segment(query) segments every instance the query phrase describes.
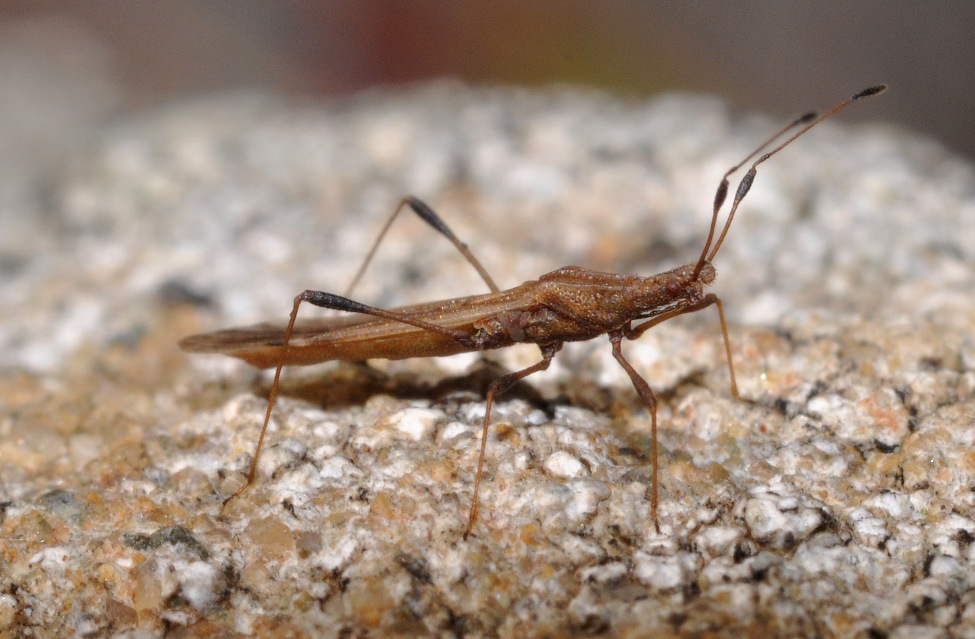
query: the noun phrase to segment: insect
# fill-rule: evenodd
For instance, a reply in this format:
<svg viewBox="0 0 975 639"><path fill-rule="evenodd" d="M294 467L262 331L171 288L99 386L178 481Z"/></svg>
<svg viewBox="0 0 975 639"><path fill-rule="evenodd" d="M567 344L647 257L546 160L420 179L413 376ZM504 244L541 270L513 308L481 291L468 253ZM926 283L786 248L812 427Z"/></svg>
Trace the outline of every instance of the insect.
<svg viewBox="0 0 975 639"><path fill-rule="evenodd" d="M499 395L519 380L547 368L564 343L608 335L615 360L623 367L650 416L652 469L651 516L658 531L658 478L657 401L651 388L623 355L621 342L639 338L646 330L675 317L715 306L718 312L733 397L738 396L729 337L721 298L703 290L717 277L712 263L724 241L739 206L753 184L757 167L815 126L857 100L882 93L887 87L879 84L859 92L820 115L810 112L791 122L724 174L716 191L709 231L697 261L648 277L597 272L576 266L564 267L510 289L501 290L470 251L431 208L415 197L404 198L385 224L344 296L308 289L295 297L287 326L262 324L186 337L178 344L186 352L226 354L260 368L275 368L267 408L246 483L223 503L233 500L255 481L258 460L277 396L283 367L313 364L331 360L355 361L445 356L465 352L502 348L518 343L535 343L541 351L540 362L496 378L488 385L474 488L464 538L470 534L478 515L478 499L493 404ZM464 255L490 289L490 293L386 309L366 305L348 298L395 218L407 207L447 239ZM720 234L715 238L719 214L728 194L730 176L762 151L741 179ZM296 320L302 303L350 313L348 317ZM764 151L797 126L801 128L771 150Z"/></svg>

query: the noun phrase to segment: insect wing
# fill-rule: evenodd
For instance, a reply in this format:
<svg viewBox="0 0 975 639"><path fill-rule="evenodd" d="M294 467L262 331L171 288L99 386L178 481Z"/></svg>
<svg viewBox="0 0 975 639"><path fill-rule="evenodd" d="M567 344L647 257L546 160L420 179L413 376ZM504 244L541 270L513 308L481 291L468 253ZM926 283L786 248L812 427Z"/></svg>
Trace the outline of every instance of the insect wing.
<svg viewBox="0 0 975 639"><path fill-rule="evenodd" d="M183 351L197 353L217 353L239 358L259 368L268 368L280 365L308 365L332 360L359 361L376 358L395 359L452 355L470 350L452 339L405 323L366 315L353 315L344 317L300 319L296 322L286 353L282 349L285 326L267 323L186 337L178 344ZM523 286L501 292L407 306L390 310L436 324L475 333L475 323L497 313L526 309L538 305Z"/></svg>

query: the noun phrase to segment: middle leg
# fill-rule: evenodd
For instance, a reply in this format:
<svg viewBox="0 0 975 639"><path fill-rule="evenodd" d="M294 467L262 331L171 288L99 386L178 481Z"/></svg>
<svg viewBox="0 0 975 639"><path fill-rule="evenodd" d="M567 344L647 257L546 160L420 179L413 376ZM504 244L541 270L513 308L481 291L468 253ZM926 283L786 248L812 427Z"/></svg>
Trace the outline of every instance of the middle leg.
<svg viewBox="0 0 975 639"><path fill-rule="evenodd" d="M562 343L554 343L540 347L543 359L537 363L524 369L499 377L492 381L488 388L486 396L485 415L482 430L482 438L479 455L473 495L469 513L468 524L462 537L466 540L470 533L478 515L479 490L484 462L492 407L496 396L502 393L518 381L534 373L548 368L555 354L561 347Z"/></svg>
<svg viewBox="0 0 975 639"><path fill-rule="evenodd" d="M660 532L658 517L658 474L659 470L657 424L657 401L653 392L649 385L636 371L623 355L621 349L621 343L625 333L621 331L616 331L609 334L613 355L616 360L627 373L638 395L648 410L651 420L651 450L652 464L651 513L656 531Z"/></svg>

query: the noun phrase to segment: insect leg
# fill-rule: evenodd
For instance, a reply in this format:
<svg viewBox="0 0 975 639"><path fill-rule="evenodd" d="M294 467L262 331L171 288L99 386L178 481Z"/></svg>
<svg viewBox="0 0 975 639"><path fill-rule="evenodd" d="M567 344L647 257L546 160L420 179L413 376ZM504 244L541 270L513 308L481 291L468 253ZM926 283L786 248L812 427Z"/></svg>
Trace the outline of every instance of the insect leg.
<svg viewBox="0 0 975 639"><path fill-rule="evenodd" d="M321 291L306 290L295 298L295 305L288 328L292 330L298 306L303 301L319 307L347 312L370 315L407 324L454 339L467 346L472 346L468 339L468 332L438 325L433 323L417 319L408 314L374 307L337 295ZM285 343L289 340L291 330L285 333Z"/></svg>
<svg viewBox="0 0 975 639"><path fill-rule="evenodd" d="M723 336L731 384L731 392L734 397L739 397L733 366L730 340L727 329L722 301L718 296L709 293L696 303L685 307L671 310L628 330L610 333L610 339L613 346L613 355L628 374L638 394L647 407L651 417L651 455L653 459L652 480L651 511L655 526L659 533L659 524L657 518L658 492L658 455L656 409L656 399L648 384L623 357L621 347L621 338L637 339L648 329L676 316L698 311L712 305L717 307Z"/></svg>
<svg viewBox="0 0 975 639"><path fill-rule="evenodd" d="M730 377L731 392L735 399L739 397L734 370L732 356L730 340L727 328L722 300L713 293L709 293L698 302L689 306L672 310L632 328L626 332L625 337L632 340L638 338L648 329L672 318L681 315L698 311L712 305L717 306L726 354L726 358Z"/></svg>
<svg viewBox="0 0 975 639"><path fill-rule="evenodd" d="M621 342L624 336L623 331L616 331L609 334L612 347L613 356L629 376L638 395L646 406L651 418L651 451L652 461L651 514L656 530L660 532L657 513L658 509L658 470L659 464L658 455L657 422L656 414L657 402L654 394L648 383L641 377L623 355L621 348Z"/></svg>
<svg viewBox="0 0 975 639"><path fill-rule="evenodd" d="M413 210L421 219L449 240L476 270L492 292L496 292L500 290L481 263L472 253L466 244L462 242L433 210L424 202L413 196L407 196L402 199L383 227L359 269L345 292L346 296L350 295L360 279L393 222L403 208L407 206Z"/></svg>
<svg viewBox="0 0 975 639"><path fill-rule="evenodd" d="M281 361L276 368L269 395L266 413L246 483L222 503L225 505L238 496L254 482L257 471L257 465L273 409L277 398L282 370L287 358L288 348L301 302L306 302L320 307L349 312L372 315L404 323L454 339L469 348L473 347L466 332L434 324L416 319L407 314L390 311L366 305L344 297L321 291L307 290L295 297L293 307L281 346Z"/></svg>
<svg viewBox="0 0 975 639"><path fill-rule="evenodd" d="M491 411L495 397L509 388L518 381L534 373L548 368L555 354L561 347L562 343L554 343L540 347L543 359L537 363L524 369L500 377L492 381L487 389L485 412L482 431L482 438L471 506L467 526L463 536L466 541L478 516L478 499L487 442Z"/></svg>

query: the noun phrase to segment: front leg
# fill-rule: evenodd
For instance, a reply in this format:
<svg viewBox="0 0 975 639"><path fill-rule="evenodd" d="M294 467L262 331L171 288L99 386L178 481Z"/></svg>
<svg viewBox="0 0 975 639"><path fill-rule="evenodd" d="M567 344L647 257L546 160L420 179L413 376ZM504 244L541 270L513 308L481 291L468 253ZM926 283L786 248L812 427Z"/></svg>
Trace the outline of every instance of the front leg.
<svg viewBox="0 0 975 639"><path fill-rule="evenodd" d="M726 359L730 376L731 392L735 399L739 398L733 364L731 346L721 299L713 293L709 293L694 304L666 312L635 327L630 328L625 331L625 338L632 340L637 339L647 330L677 316L701 310L712 305L716 306L719 316L726 354Z"/></svg>

